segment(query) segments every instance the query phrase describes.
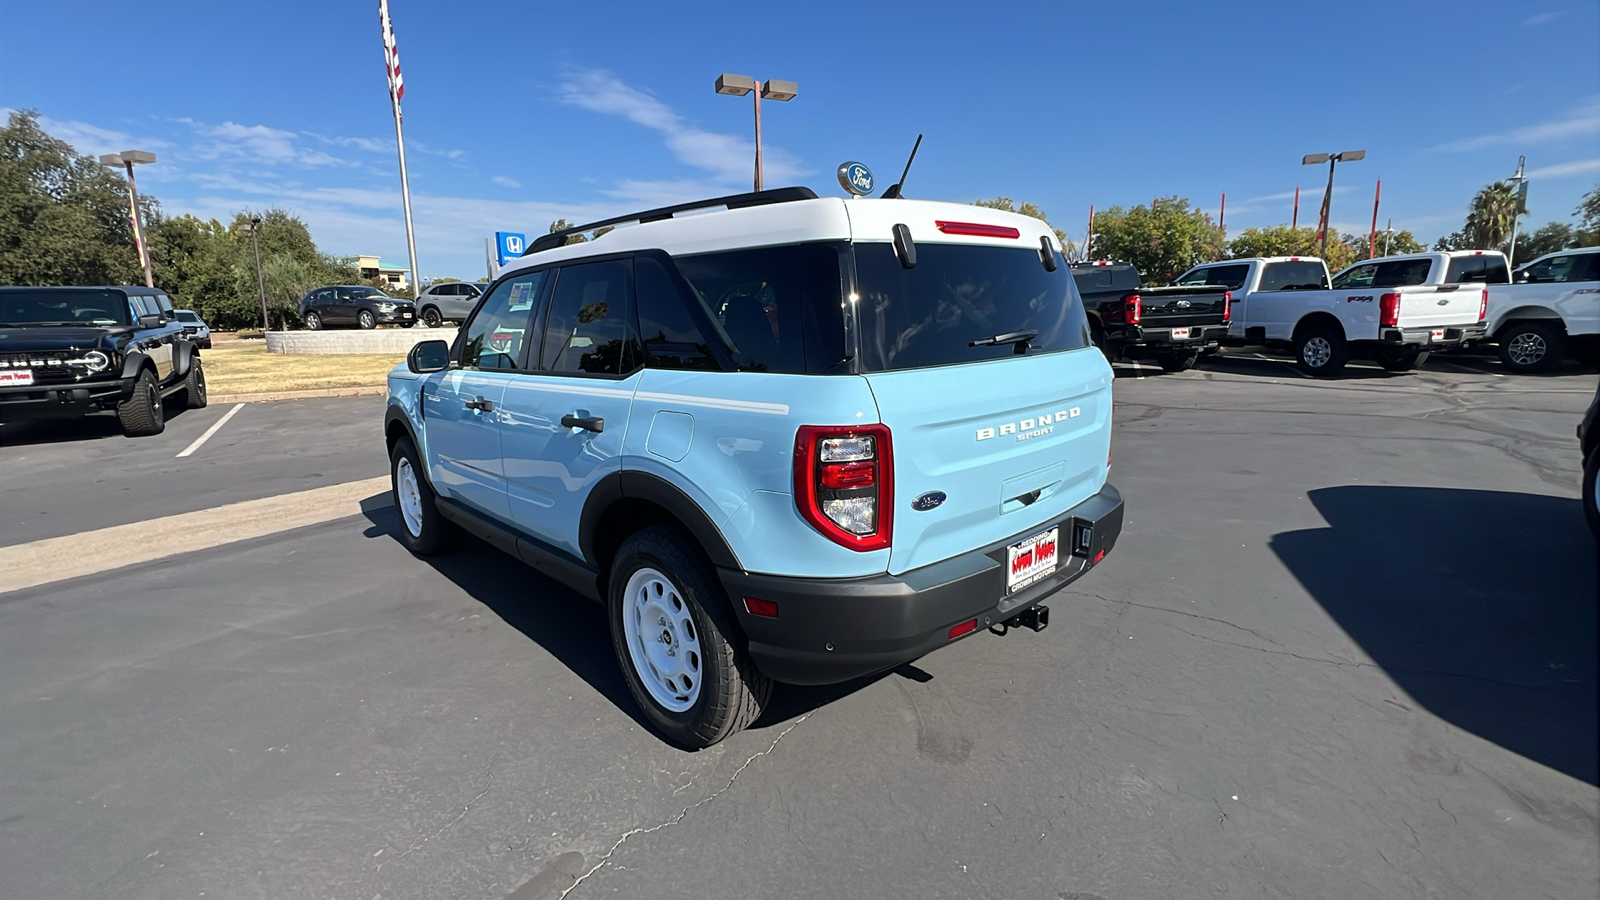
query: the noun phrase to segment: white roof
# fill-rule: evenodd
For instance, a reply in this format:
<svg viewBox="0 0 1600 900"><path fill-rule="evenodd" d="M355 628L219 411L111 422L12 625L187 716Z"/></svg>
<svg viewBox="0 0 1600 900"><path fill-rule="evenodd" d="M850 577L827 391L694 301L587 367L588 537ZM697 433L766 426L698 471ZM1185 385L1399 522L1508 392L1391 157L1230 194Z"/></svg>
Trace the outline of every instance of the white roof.
<svg viewBox="0 0 1600 900"><path fill-rule="evenodd" d="M505 265L506 272L555 262L621 252L657 249L676 255L817 241L891 241L893 225L906 224L914 242L1036 247L1046 235L1054 248L1061 249L1049 224L1028 216L959 203L912 200L818 198L735 209L716 209L683 213L671 219L620 226L591 241L554 248L523 256ZM947 233L938 228L941 221L1016 228L1018 238L973 236Z"/></svg>

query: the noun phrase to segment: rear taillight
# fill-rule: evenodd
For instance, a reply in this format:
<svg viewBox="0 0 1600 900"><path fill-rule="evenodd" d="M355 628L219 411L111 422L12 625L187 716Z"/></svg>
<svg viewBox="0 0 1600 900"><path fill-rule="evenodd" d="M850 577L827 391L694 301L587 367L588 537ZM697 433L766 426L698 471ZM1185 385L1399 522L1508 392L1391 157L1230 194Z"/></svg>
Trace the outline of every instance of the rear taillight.
<svg viewBox="0 0 1600 900"><path fill-rule="evenodd" d="M797 431L794 461L794 490L797 507L803 518L830 540L856 551L870 551L890 547L893 503L892 448L890 430L884 425L853 426L801 426Z"/></svg>
<svg viewBox="0 0 1600 900"><path fill-rule="evenodd" d="M1142 310L1142 297L1138 294L1130 294L1125 297L1125 320L1128 325L1139 325L1141 320Z"/></svg>
<svg viewBox="0 0 1600 900"><path fill-rule="evenodd" d="M1489 299L1489 292L1486 287L1482 292L1478 317L1480 323L1486 319L1488 299Z"/></svg>
<svg viewBox="0 0 1600 900"><path fill-rule="evenodd" d="M1222 321L1227 322L1231 320L1231 291L1225 291L1223 297L1223 302Z"/></svg>
<svg viewBox="0 0 1600 900"><path fill-rule="evenodd" d="M1398 326L1398 316L1401 297L1400 293L1386 293L1380 296L1380 326L1393 327Z"/></svg>

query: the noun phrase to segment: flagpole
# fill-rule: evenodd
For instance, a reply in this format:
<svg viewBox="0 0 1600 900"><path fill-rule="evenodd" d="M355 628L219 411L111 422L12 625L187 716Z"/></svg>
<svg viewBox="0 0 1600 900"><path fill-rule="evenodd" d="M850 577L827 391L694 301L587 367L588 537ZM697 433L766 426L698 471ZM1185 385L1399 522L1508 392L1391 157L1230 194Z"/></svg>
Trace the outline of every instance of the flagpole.
<svg viewBox="0 0 1600 900"><path fill-rule="evenodd" d="M385 52L385 63L389 91L396 130L399 168L401 180L403 207L410 267L411 285L413 298L420 293L420 281L417 262L408 178L403 136L401 101L404 91L395 38L386 0L379 0L380 14Z"/></svg>
<svg viewBox="0 0 1600 900"><path fill-rule="evenodd" d="M421 291L418 275L417 256L415 246L413 224L400 108L398 99L391 94L395 121L406 234L409 255L412 293L415 298Z"/></svg>

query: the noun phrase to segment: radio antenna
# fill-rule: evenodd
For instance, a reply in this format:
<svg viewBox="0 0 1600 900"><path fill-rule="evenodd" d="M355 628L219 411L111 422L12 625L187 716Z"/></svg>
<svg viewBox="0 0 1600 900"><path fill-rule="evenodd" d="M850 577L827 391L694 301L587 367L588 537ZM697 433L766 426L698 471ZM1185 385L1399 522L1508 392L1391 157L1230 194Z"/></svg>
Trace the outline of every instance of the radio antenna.
<svg viewBox="0 0 1600 900"><path fill-rule="evenodd" d="M900 180L895 184L890 186L882 195L881 199L891 199L902 198L902 189L921 142L923 135L919 133L915 142Z"/></svg>

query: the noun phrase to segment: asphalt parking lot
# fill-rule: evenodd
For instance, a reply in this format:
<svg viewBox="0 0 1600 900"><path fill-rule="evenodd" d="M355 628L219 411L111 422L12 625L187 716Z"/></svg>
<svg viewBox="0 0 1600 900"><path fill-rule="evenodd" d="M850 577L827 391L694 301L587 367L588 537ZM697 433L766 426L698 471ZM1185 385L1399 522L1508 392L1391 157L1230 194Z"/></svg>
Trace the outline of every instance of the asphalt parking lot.
<svg viewBox="0 0 1600 900"><path fill-rule="evenodd" d="M1284 362L1235 354L1179 376L1120 366L1112 480L1127 498L1125 533L1108 561L1054 599L1047 632L976 636L881 677L827 689L784 689L758 726L699 754L668 747L641 723L615 665L600 610L483 544L431 562L407 554L390 509L0 595L0 896L22 898L332 897L465 898L818 896L1118 900L1161 897L1594 897L1600 873L1595 544L1582 518L1574 427L1596 389L1596 375L1574 367L1546 377L1503 376L1491 362L1465 357L1404 377L1357 365L1338 381L1306 380ZM176 457L232 407L184 413L160 437L128 441L89 424L0 432L1 547L384 474L378 398L248 405L187 458Z"/></svg>

